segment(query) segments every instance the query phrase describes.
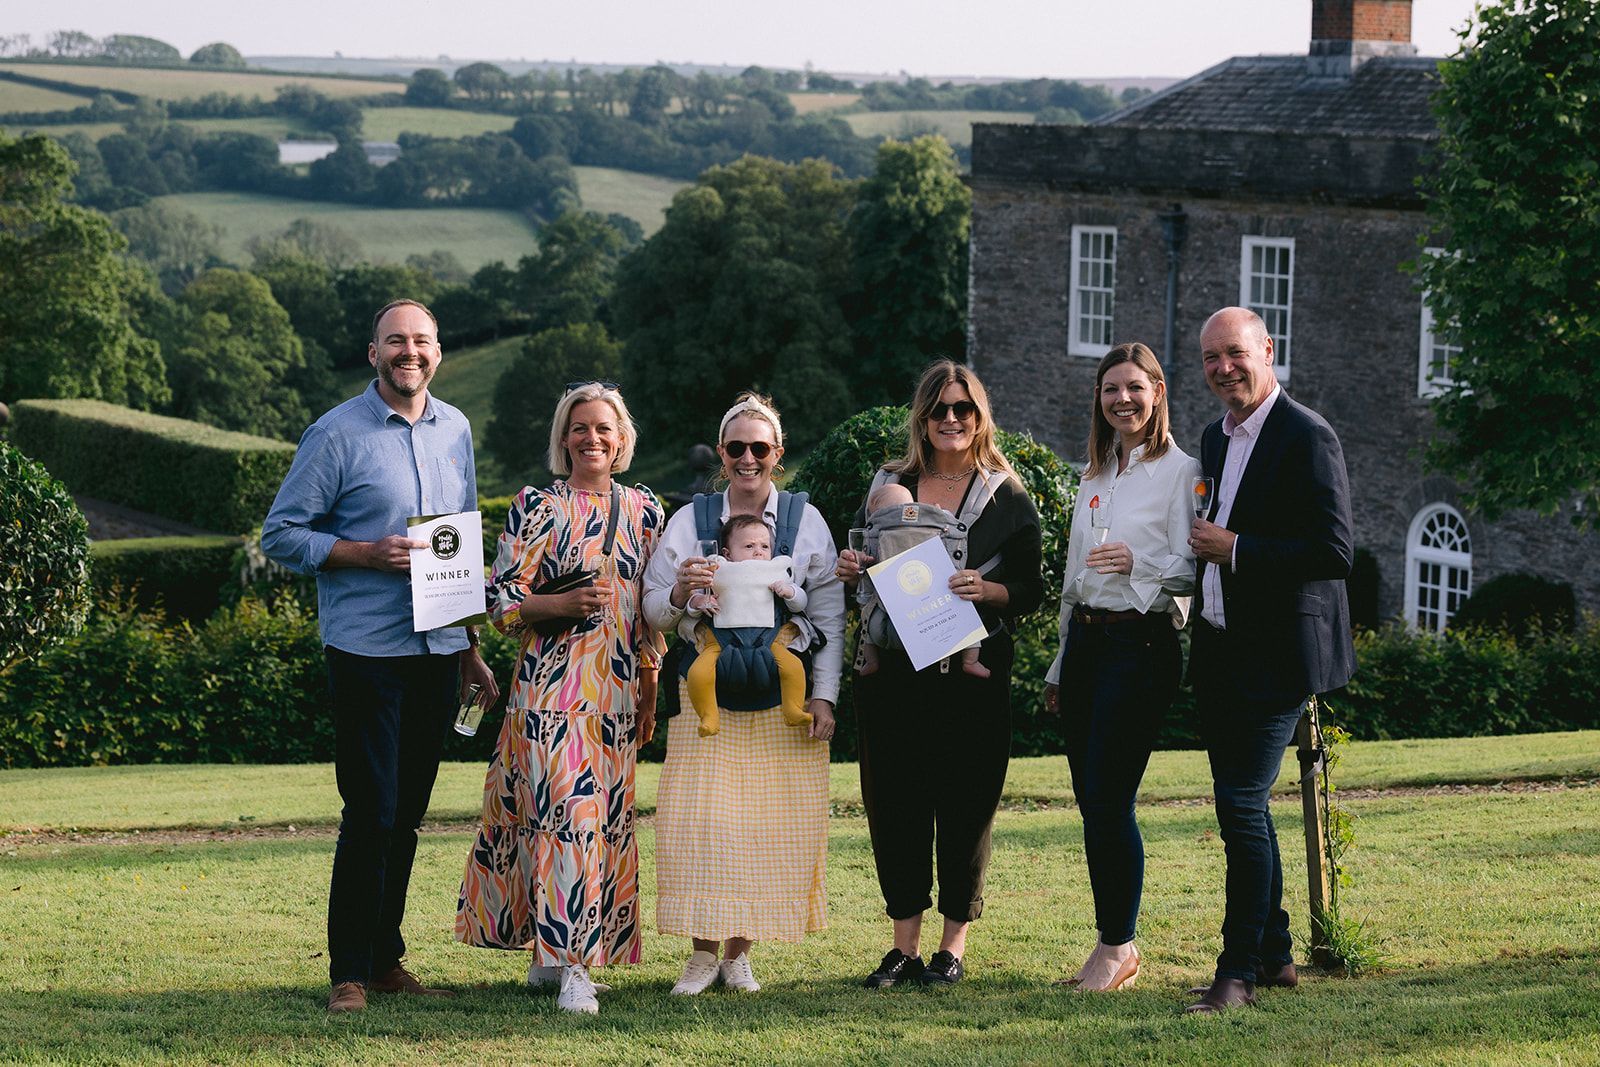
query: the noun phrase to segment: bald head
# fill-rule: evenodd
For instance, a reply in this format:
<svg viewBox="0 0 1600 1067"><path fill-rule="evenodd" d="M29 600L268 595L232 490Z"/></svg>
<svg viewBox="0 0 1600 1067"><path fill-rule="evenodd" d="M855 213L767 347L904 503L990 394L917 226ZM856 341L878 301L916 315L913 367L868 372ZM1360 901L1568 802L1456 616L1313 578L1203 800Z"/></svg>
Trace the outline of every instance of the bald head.
<svg viewBox="0 0 1600 1067"><path fill-rule="evenodd" d="M1203 368L1208 385L1238 419L1247 418L1271 393L1276 381L1273 369L1273 342L1262 319L1254 312L1244 307L1225 307L1211 315L1201 332Z"/></svg>

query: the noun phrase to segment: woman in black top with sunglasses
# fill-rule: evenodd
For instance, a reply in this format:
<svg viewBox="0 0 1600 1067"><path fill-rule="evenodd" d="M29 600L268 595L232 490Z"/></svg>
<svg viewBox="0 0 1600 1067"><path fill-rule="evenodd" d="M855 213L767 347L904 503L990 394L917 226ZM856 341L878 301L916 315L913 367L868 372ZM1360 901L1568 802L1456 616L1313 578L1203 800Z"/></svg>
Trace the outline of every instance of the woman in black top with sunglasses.
<svg viewBox="0 0 1600 1067"><path fill-rule="evenodd" d="M941 663L915 672L903 649L881 649L878 670L855 679L862 787L880 886L894 929L894 945L865 983L874 989L911 981L950 984L961 979L968 925L981 914L991 829L1006 775L1011 734L1010 687L1016 620L1038 608L1043 598L1040 523L1033 503L995 442L995 428L984 385L968 367L948 360L933 364L922 374L911 404L906 458L886 468L923 503L937 505L954 514L997 473L1005 476L967 532L967 551L949 585L952 593L973 603L987 627L979 659L991 674L985 679ZM931 906L935 847L937 851L938 910L945 919L937 953L924 965L919 944L923 913ZM867 560L846 549L837 566L839 577L853 590Z"/></svg>

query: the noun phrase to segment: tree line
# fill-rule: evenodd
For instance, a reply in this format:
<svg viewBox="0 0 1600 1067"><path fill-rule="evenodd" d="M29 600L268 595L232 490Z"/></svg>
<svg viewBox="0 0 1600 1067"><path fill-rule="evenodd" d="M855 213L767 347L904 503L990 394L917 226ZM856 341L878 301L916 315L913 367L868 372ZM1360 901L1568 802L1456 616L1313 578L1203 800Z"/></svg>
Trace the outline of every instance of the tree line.
<svg viewBox="0 0 1600 1067"><path fill-rule="evenodd" d="M76 59L135 65L177 65L185 62L182 53L169 43L151 37L127 34L114 34L100 39L78 30L59 30L51 32L37 45L29 33L0 35L0 57L38 59ZM244 58L235 47L224 42L213 42L196 49L186 61L192 65L242 70L246 65Z"/></svg>

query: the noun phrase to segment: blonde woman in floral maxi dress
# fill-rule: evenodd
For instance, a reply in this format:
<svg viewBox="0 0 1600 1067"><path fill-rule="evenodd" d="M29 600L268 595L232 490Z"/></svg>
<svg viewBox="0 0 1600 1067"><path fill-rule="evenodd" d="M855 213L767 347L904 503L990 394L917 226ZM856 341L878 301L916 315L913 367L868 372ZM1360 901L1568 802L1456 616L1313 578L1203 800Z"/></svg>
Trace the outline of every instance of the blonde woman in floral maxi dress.
<svg viewBox="0 0 1600 1067"><path fill-rule="evenodd" d="M597 1012L597 990L587 968L640 960L638 858L635 840L635 766L637 747L653 733L656 680L662 641L641 615L640 577L663 526L663 510L648 490L620 488L614 550L608 559L602 552L612 499L612 474L627 469L636 435L619 392L598 382L568 389L554 416L549 466L561 479L546 489L525 488L515 498L499 543L489 586L490 620L505 633L524 642L498 742L486 776L482 825L468 858L458 903L455 937L466 945L532 952L528 983L560 982L559 1005L567 1011ZM581 568L600 575L596 584L567 593L534 594L543 583ZM553 636L537 635L532 626L542 620L576 617L584 621Z"/></svg>

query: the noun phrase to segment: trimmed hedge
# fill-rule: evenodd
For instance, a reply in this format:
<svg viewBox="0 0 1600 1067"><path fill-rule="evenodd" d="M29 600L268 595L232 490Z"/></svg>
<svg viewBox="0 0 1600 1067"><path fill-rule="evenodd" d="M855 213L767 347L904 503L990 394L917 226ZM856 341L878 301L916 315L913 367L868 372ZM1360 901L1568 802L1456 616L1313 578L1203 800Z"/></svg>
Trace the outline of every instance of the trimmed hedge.
<svg viewBox="0 0 1600 1067"><path fill-rule="evenodd" d="M12 440L76 493L117 503L208 530L239 534L251 531L260 525L293 460L294 444L217 429L198 422L155 415L98 401L80 400L20 400L13 405Z"/></svg>
<svg viewBox="0 0 1600 1067"><path fill-rule="evenodd" d="M89 607L87 571L87 522L66 488L42 466L5 441L0 441L0 670L19 657L35 654L61 637L72 634L81 626Z"/></svg>
<svg viewBox="0 0 1600 1067"><path fill-rule="evenodd" d="M241 537L219 535L213 536L141 538L95 542L92 546L91 576L97 595L102 598L114 588L129 590L140 610L151 610L159 604L169 618L200 622L210 617L220 605L224 586L238 583L239 568L235 558L242 549Z"/></svg>

